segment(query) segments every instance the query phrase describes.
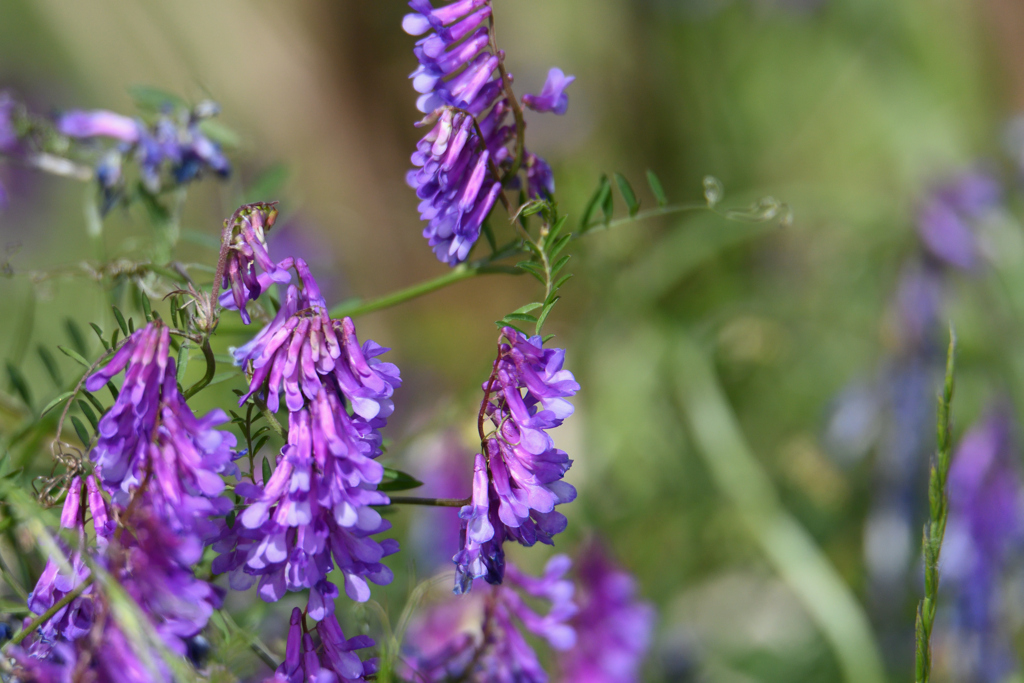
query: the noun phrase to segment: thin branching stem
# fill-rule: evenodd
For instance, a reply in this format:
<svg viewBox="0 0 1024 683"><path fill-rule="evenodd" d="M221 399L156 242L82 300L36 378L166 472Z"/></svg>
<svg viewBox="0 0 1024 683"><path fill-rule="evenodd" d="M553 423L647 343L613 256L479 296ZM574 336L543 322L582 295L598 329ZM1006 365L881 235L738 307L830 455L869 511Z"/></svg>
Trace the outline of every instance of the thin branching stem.
<svg viewBox="0 0 1024 683"><path fill-rule="evenodd" d="M403 496L390 496L391 504L400 505L411 505L441 507L460 507L470 504L471 498L458 499Z"/></svg>
<svg viewBox="0 0 1024 683"><path fill-rule="evenodd" d="M206 361L206 370L204 376L197 381L194 385L184 392L183 396L186 401L196 394L208 385L215 375L216 367L216 362L209 340L205 339L202 344L201 348Z"/></svg>
<svg viewBox="0 0 1024 683"><path fill-rule="evenodd" d="M79 597L93 582L93 577L91 576L84 580L81 584L58 601L50 608L30 621L23 629L13 636L4 649L18 645L31 633L75 599Z"/></svg>

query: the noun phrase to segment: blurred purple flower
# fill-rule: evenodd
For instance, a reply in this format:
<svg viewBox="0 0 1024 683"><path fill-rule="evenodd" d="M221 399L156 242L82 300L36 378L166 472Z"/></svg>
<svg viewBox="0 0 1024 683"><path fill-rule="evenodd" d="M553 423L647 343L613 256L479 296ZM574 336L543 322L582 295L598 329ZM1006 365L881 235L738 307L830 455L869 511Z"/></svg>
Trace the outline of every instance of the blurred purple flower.
<svg viewBox="0 0 1024 683"><path fill-rule="evenodd" d="M501 545L507 537L531 547L538 541L552 545L552 537L565 529L567 519L554 506L575 500L576 490L562 479L572 462L564 451L556 448L546 430L558 427L574 410L567 398L578 392L579 386L571 372L563 368L564 349L543 349L541 337L527 337L511 327L505 327L491 377L483 386L485 393L484 413L491 421L495 430L486 440L486 462L490 480L485 492L482 473L483 455L477 458L474 480L473 503L461 509L466 547L455 558L458 579L455 592L469 589L472 578L486 577L489 583L500 583L503 563Z"/></svg>
<svg viewBox="0 0 1024 683"><path fill-rule="evenodd" d="M418 193L421 219L428 223L423 233L439 260L453 266L465 260L480 234L481 228L502 190L502 174L508 172L515 161L509 146L515 139L516 127L506 122L511 106L498 68L505 55L494 52L488 22L491 16L490 0L461 0L436 9L429 0L410 0L414 12L403 19L403 30L413 35L429 34L417 41L414 51L420 65L410 76L415 90L421 94L416 107L427 116L417 125L430 127L411 159L415 168L408 172L406 181ZM555 68L551 73L541 96L528 96L538 110L564 112L568 101L562 90L572 81ZM528 190L535 193L553 186L546 164L534 162L536 183L532 179Z"/></svg>
<svg viewBox="0 0 1024 683"><path fill-rule="evenodd" d="M0 91L0 152L9 152L16 148L18 144L18 137L13 118L15 105L15 101L7 91Z"/></svg>
<svg viewBox="0 0 1024 683"><path fill-rule="evenodd" d="M581 609L571 622L577 632L577 646L562 653L559 659L563 683L634 683L639 680L640 668L649 648L656 615L653 606L637 599L635 581L631 576L613 563L599 543L591 541L583 550L576 564L577 588L577 602Z"/></svg>
<svg viewBox="0 0 1024 683"><path fill-rule="evenodd" d="M568 95L563 91L575 80L575 76L566 76L561 69L554 67L549 70L547 78L539 95L524 94L522 98L524 104L535 111L540 112L551 112L557 115L565 115L568 105Z"/></svg>
<svg viewBox="0 0 1024 683"><path fill-rule="evenodd" d="M314 643L312 635L305 631L301 610L294 608L291 617L285 659L272 677L266 679L266 683L350 683L372 679L377 670L377 659L371 659L364 662L352 651L375 646L374 640L364 634L346 640L337 619L332 615L319 622L315 628L320 641L319 648Z"/></svg>
<svg viewBox="0 0 1024 683"><path fill-rule="evenodd" d="M129 143L137 142L144 127L138 120L105 110L71 110L60 116L56 123L56 130L63 135L76 138L107 137Z"/></svg>
<svg viewBox="0 0 1024 683"><path fill-rule="evenodd" d="M925 202L919 213L917 224L918 232L928 252L944 264L965 270L974 270L981 256L973 224L1000 203L1003 189L992 176L980 171L972 171L963 174L936 189Z"/></svg>
<svg viewBox="0 0 1024 683"><path fill-rule="evenodd" d="M1012 633L1005 631L1000 614L1001 606L1007 602L1001 585L1007 571L1010 552L1020 552L1024 539L1022 520L1024 491L1016 464L1018 451L1015 436L1015 427L1009 406L1002 404L992 409L963 438L954 456L949 476L950 513L943 555L944 587L955 595L953 634L956 639L958 652L956 668L968 679L994 683L1005 679L1015 667L1011 645Z"/></svg>
<svg viewBox="0 0 1024 683"><path fill-rule="evenodd" d="M274 283L283 284L292 281L289 271L294 261L289 257L278 264L272 261L266 247L266 231L273 226L277 216L277 209L272 205L261 204L248 206L239 216L231 236L221 285L223 289L219 297L219 304L229 310L237 310L244 324L250 324L251 319L246 308L247 302L256 300L264 290ZM257 264L263 272L257 274L256 269Z"/></svg>
<svg viewBox="0 0 1024 683"><path fill-rule="evenodd" d="M521 573L512 565L507 566L507 582L501 586L483 587L473 595L455 597L416 615L407 633L406 645L410 653L404 660L407 675L413 680L435 683L462 679L471 683L546 683L548 678L533 649L525 639L519 625L534 635L544 639L556 650L568 650L576 644L576 633L569 621L578 611L573 601L573 584L564 578L572 564L566 556L554 556L548 561L543 577L534 577ZM540 600L549 603L547 614L539 614L528 606L521 593L535 601Z"/></svg>
<svg viewBox="0 0 1024 683"><path fill-rule="evenodd" d="M467 467L472 452L465 448L456 434L450 430L437 435L431 436L427 442L410 450L416 457L410 461L410 469L431 493L441 498L465 498L473 485L473 479ZM440 569L450 567L452 557L464 544L460 541L459 522L459 510L451 507L425 507L411 521L408 544L416 557L418 570L432 573Z"/></svg>

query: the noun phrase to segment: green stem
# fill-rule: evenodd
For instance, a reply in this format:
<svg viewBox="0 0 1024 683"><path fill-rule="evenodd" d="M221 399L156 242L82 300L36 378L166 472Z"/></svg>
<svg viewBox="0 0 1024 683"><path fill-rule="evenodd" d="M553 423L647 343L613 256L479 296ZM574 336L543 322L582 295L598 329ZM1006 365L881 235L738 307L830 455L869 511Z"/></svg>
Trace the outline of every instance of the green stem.
<svg viewBox="0 0 1024 683"><path fill-rule="evenodd" d="M215 375L216 367L216 361L208 339L204 339L201 348L206 361L206 371L203 377L187 390L183 394L186 401L207 386Z"/></svg>
<svg viewBox="0 0 1024 683"><path fill-rule="evenodd" d="M938 401L937 434L937 457L930 470L929 487L930 520L924 526L922 546L924 559L925 593L917 609L916 624L916 651L915 682L929 683L931 671L931 658L930 639L935 619L939 584L939 571L938 567L947 520L949 505L947 482L952 452L951 423L950 406L953 398L956 342L955 332L951 324L944 385Z"/></svg>
<svg viewBox="0 0 1024 683"><path fill-rule="evenodd" d="M598 222L589 224L573 235L574 240L590 232L600 229L608 230L619 226L659 216L681 213L692 211L707 210L723 217L727 217L723 212L711 207L705 202L693 202L691 203L672 205L641 211L632 216L621 217L607 222Z"/></svg>
<svg viewBox="0 0 1024 683"><path fill-rule="evenodd" d="M417 497L404 496L394 497L390 497L391 504L400 505L412 505L442 507L460 507L470 504L471 498L458 499Z"/></svg>
<svg viewBox="0 0 1024 683"><path fill-rule="evenodd" d="M50 608L40 615L35 618L20 631L8 642L5 648L16 646L38 627L47 621L67 605L82 594L88 586L92 585L93 577L89 576L80 585L61 599Z"/></svg>

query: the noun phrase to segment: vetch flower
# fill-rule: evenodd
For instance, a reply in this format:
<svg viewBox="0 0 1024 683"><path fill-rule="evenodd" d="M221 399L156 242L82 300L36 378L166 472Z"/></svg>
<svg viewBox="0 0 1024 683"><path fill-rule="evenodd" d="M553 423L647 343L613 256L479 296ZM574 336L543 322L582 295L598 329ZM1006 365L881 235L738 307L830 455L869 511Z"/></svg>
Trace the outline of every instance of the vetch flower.
<svg viewBox="0 0 1024 683"><path fill-rule="evenodd" d="M230 310L238 310L244 324L250 324L251 319L246 309L247 302L256 300L264 290L274 283L283 284L291 281L289 270L294 262L289 257L280 263L273 263L266 248L266 232L274 225L278 211L273 205L261 204L247 207L238 216L238 220L231 227L232 232L229 242L222 281L223 290L219 297L219 304ZM263 272L257 273L257 264Z"/></svg>
<svg viewBox="0 0 1024 683"><path fill-rule="evenodd" d="M266 679L266 683L306 683L310 682L353 683L371 678L377 671L377 659L362 661L353 651L372 647L376 644L370 637L363 635L346 639L336 618L332 615L319 622L315 629L320 645L314 642L313 634L306 631L301 610L294 608L291 616L285 658L272 677Z"/></svg>
<svg viewBox="0 0 1024 683"><path fill-rule="evenodd" d="M500 68L505 55L494 48L489 26L491 11L489 0L463 0L435 8L429 0L412 0L409 4L415 12L404 17L402 29L413 35L428 34L416 42L414 53L420 65L410 75L415 90L420 93L416 107L427 116L417 125L428 128L411 159L414 167L406 176L407 183L418 193L421 219L428 222L422 233L439 259L452 267L465 260L480 235L481 227L501 193L503 180L515 187L515 179L502 177L511 173L517 160L510 146L516 141L516 126L506 120L513 109ZM564 113L568 102L563 90L573 79L553 69L541 96L529 96L538 110ZM528 171L528 192L535 197L549 196L554 188L546 163L522 149L522 166Z"/></svg>
<svg viewBox="0 0 1024 683"><path fill-rule="evenodd" d="M473 503L462 510L465 547L455 558L458 578L456 592L466 590L471 584L469 579L484 577L491 583L500 583L503 563L502 543L509 538L529 547L538 542L552 544L552 537L565 529L567 519L554 506L575 500L576 489L562 480L572 463L564 451L556 448L547 430L557 427L574 411L568 400L580 387L570 371L563 369L564 349L544 349L540 337L529 337L510 327L505 327L491 376L483 386L485 394L483 414L490 419L493 430L484 437L489 484L485 490L481 470L483 455L478 456L474 477Z"/></svg>
<svg viewBox="0 0 1024 683"><path fill-rule="evenodd" d="M106 137L129 143L137 142L145 126L135 119L105 110L71 110L60 116L55 124L58 132L69 137L80 138Z"/></svg>
<svg viewBox="0 0 1024 683"><path fill-rule="evenodd" d="M649 647L656 614L651 605L637 599L635 582L632 576L615 565L598 542L590 542L576 562L577 589L576 598L580 610L570 622L578 634L575 647L560 653L559 664L563 683L634 683L639 680L640 667Z"/></svg>
<svg viewBox="0 0 1024 683"><path fill-rule="evenodd" d="M1001 200L1002 188L992 176L982 172L974 171L963 174L935 190L921 208L917 223L918 234L929 253L945 265L965 270L972 270L977 267L980 257L980 250L976 233L976 224L989 212L996 208Z"/></svg>
<svg viewBox="0 0 1024 683"><path fill-rule="evenodd" d="M464 680L473 683L545 683L549 680L534 650L524 637L522 629L544 639L557 651L572 648L576 642L576 634L569 622L578 610L573 602L574 586L564 577L572 564L566 556L555 556L550 559L542 577L531 577L508 565L507 582L500 586L484 586L472 595L456 597L423 611L415 617L407 633L408 654L404 659L407 676L412 680L440 683L451 680ZM528 605L523 595L549 604L546 613L540 614Z"/></svg>
<svg viewBox="0 0 1024 683"><path fill-rule="evenodd" d="M568 95L563 91L575 80L575 76L566 76L560 68L552 67L549 72L540 94L536 95L530 94L523 95L523 103L528 107L538 112L551 112L557 115L565 115L568 105Z"/></svg>

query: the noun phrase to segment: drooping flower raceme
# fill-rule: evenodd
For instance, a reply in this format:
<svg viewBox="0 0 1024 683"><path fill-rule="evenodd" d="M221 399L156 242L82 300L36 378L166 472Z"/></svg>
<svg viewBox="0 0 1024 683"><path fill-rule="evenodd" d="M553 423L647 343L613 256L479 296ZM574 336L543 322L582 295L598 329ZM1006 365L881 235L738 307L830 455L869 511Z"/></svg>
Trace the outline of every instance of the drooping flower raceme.
<svg viewBox="0 0 1024 683"><path fill-rule="evenodd" d="M397 367L376 358L387 350L369 340L360 346L351 319L330 320L326 305L304 261L297 259L294 264L303 288L290 284L277 317L250 342L234 351L236 361L251 368L250 390L241 401L256 393L272 411L278 411L282 390L289 413L288 439L270 479L261 485L240 484L235 492L251 501L232 528L225 531L216 547L222 554L214 566L217 572L231 572L233 587L242 588L259 576L259 594L267 601L279 600L286 591L310 590L308 615L316 621L331 613L337 590L325 577L336 565L344 575L346 594L359 602L370 598L367 580L379 584L389 583L393 575L379 560L398 550L397 542L370 538L391 526L370 506L388 504L388 497L376 490L385 470L375 459L381 452L380 429L393 410L392 393L401 382Z"/></svg>
<svg viewBox="0 0 1024 683"><path fill-rule="evenodd" d="M533 649L524 637L520 627L545 640L556 650L565 650L573 647L578 638L569 621L578 611L573 601L573 584L565 578L571 564L566 556L555 556L550 559L542 577L532 577L521 572L511 565L507 567L507 582L500 586L482 586L474 595L451 598L418 614L407 632L408 655L404 658L409 680L437 683L460 679L472 683L545 683L549 680ZM547 613L539 614L526 604L522 594L549 604Z"/></svg>
<svg viewBox="0 0 1024 683"><path fill-rule="evenodd" d="M219 109L213 102L203 102L191 110L168 110L149 126L142 121L104 110L70 110L56 120L56 131L71 138L88 141L113 140L117 144L100 148L95 173L106 199L104 209L108 211L123 191L122 165L125 159L132 158L137 163L141 179L148 192L155 194L172 185L184 185L210 172L225 178L231 171L231 166L219 145L208 137L201 128L202 121L218 113Z"/></svg>
<svg viewBox="0 0 1024 683"><path fill-rule="evenodd" d="M655 618L653 606L637 599L635 582L632 576L615 565L598 542L591 542L582 552L576 562L577 590L576 596L579 612L570 622L577 632L577 641L574 647L559 654L559 666L563 683L634 683L639 680L640 667L649 647Z"/></svg>
<svg viewBox="0 0 1024 683"><path fill-rule="evenodd" d="M493 207L506 180L515 188L515 179L502 177L517 168L516 153L509 148L514 141L523 157L517 161L528 173L528 190L532 196L548 196L554 189L547 163L522 149L522 140L516 140L517 126L506 121L511 111L522 129L521 111L508 86L513 78L500 70L504 55L495 49L489 27L491 12L489 0L461 0L436 9L429 0L410 0L409 5L415 11L403 18L403 30L412 35L428 34L416 42L414 53L420 64L410 77L419 95L417 106L426 116L419 125L429 129L412 156L413 169L407 174L407 182L418 193L421 219L427 222L423 234L440 260L453 266L465 260L480 234L482 224ZM551 73L541 95L524 97L524 102L540 111L565 112L568 102L564 89L574 79L555 69Z"/></svg>
<svg viewBox="0 0 1024 683"><path fill-rule="evenodd" d="M191 535L203 543L211 540L218 530L210 517L227 514L232 502L221 495L225 486L222 475L237 475L237 467L233 464L235 435L214 428L228 421L226 414L218 408L200 419L195 416L178 390L174 360L169 357L169 329L155 321L138 330L126 339L107 364L88 378L84 386L95 392L122 370L126 370L124 383L114 404L99 421L98 438L91 455L98 468L101 480L117 505L126 506L134 491L142 487L153 510L176 532Z"/></svg>
<svg viewBox="0 0 1024 683"><path fill-rule="evenodd" d="M529 337L510 327L505 327L491 376L483 386L485 394L482 412L490 421L494 430L483 438L487 453L478 455L475 464L472 503L461 510L465 547L454 559L457 566L456 592L468 591L472 579L484 577L491 583L501 583L503 562L502 542L509 538L529 547L538 542L552 544L552 537L566 528L566 518L554 509L556 505L572 501L576 495L576 489L562 479L572 464L566 453L556 448L547 430L558 427L574 410L567 398L578 392L579 386L571 372L563 368L564 349L544 349L540 337Z"/></svg>
<svg viewBox="0 0 1024 683"><path fill-rule="evenodd" d="M305 683L309 682L352 683L366 680L377 672L377 659L362 661L354 651L375 646L374 640L367 636L356 636L347 640L337 620L332 614L317 623L315 630L320 643L315 643L312 633L305 632L301 610L294 608L291 616L285 658L272 677L268 678L265 683Z"/></svg>

